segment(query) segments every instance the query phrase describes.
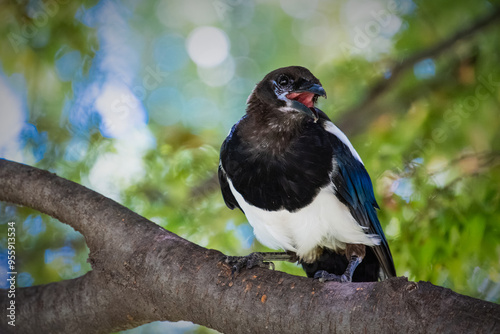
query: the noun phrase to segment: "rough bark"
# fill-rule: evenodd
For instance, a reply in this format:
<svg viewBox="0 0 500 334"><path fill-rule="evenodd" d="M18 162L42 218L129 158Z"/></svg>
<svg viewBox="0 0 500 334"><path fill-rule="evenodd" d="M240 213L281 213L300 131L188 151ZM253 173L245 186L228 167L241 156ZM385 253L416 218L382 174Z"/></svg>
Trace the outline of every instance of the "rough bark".
<svg viewBox="0 0 500 334"><path fill-rule="evenodd" d="M164 229L113 201L82 186L45 171L0 159L0 200L30 207L48 214L73 227L83 234L89 247L92 271L79 278L45 285L17 289L17 314L15 331L8 325L6 316L0 317L0 333L105 333L134 327L157 320L186 320L228 333L333 333L337 332L396 333L455 333L460 332L491 333L500 331L500 305L478 300L426 282L408 282L406 278L400 277L377 283L323 283L310 279L259 268L247 270L232 278L228 267L219 263L221 252L200 247ZM7 295L5 290L0 292L0 305L5 311Z"/></svg>

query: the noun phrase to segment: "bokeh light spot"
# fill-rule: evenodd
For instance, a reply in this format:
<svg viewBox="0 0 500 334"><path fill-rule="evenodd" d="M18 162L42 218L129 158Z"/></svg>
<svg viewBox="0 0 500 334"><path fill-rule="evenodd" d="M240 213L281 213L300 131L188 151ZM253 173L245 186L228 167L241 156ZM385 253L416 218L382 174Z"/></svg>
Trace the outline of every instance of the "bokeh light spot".
<svg viewBox="0 0 500 334"><path fill-rule="evenodd" d="M415 76L419 79L426 79L430 78L434 76L436 70L434 62L432 59L426 59L414 65L414 72Z"/></svg>
<svg viewBox="0 0 500 334"><path fill-rule="evenodd" d="M214 67L222 63L229 55L230 43L228 38L224 31L214 27L208 26L202 26L204 27L199 27L192 31L188 37L186 45L189 56L198 66L207 68Z"/></svg>
<svg viewBox="0 0 500 334"><path fill-rule="evenodd" d="M199 67L198 70L198 75L202 81L208 85L213 87L217 87L225 85L233 78L235 71L235 63L232 57L228 57L225 61L218 66L209 68Z"/></svg>

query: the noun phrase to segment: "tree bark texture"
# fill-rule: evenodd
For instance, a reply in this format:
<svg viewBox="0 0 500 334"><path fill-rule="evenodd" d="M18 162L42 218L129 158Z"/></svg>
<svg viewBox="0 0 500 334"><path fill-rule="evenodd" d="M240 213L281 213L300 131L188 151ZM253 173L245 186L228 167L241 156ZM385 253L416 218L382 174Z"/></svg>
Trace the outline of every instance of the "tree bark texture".
<svg viewBox="0 0 500 334"><path fill-rule="evenodd" d="M73 182L66 180L46 171L6 160L0 160L0 200L30 207L50 215L71 226L83 234L90 249L89 259L93 270L78 278L44 285L17 289L16 304L16 327L8 326L5 312L8 301L6 290L0 290L0 306L3 311L0 320L0 333L106 333L131 328L154 321L190 321L227 333L487 333L500 332L500 305L468 297L426 282L410 282L404 277L369 283L321 283L316 280L260 268L244 270L233 278L229 266L220 263L223 253L196 245L164 229L106 197Z"/></svg>

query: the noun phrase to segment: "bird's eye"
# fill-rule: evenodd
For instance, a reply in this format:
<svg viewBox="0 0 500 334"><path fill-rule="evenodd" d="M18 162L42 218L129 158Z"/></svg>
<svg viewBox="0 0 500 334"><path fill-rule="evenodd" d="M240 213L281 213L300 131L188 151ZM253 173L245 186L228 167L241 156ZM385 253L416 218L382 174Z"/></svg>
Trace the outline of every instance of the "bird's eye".
<svg viewBox="0 0 500 334"><path fill-rule="evenodd" d="M292 80L287 76L285 75L281 75L278 79L278 84L283 87L289 85Z"/></svg>

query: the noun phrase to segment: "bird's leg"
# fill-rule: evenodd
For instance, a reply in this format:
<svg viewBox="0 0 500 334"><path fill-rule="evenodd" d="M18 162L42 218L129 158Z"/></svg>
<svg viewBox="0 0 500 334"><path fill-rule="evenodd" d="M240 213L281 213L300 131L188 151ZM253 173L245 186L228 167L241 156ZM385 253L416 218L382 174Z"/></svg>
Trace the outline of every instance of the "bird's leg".
<svg viewBox="0 0 500 334"><path fill-rule="evenodd" d="M246 256L224 256L222 261L232 266L232 274L240 272L245 267L249 269L256 266L266 268L270 268L274 270L275 267L273 261L281 261L296 262L298 259L295 253L291 252L254 252Z"/></svg>
<svg viewBox="0 0 500 334"><path fill-rule="evenodd" d="M345 252L349 259L349 262L345 271L342 275L338 275L329 273L323 270L321 270L315 273L314 278L318 279L322 282L328 281L347 282L352 282L353 273L364 257L366 252L366 246L361 244L347 244Z"/></svg>

